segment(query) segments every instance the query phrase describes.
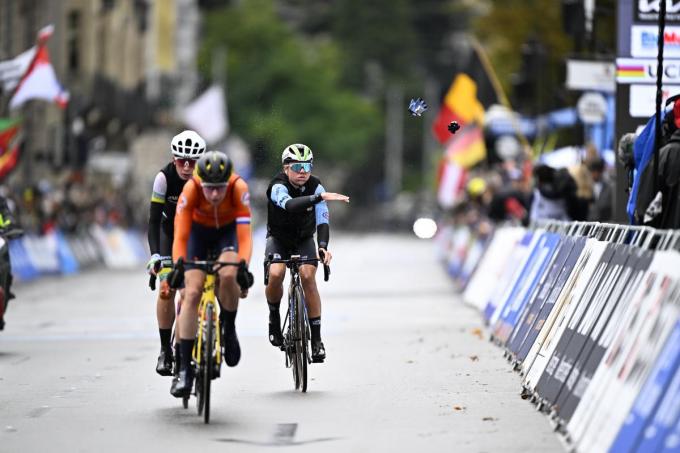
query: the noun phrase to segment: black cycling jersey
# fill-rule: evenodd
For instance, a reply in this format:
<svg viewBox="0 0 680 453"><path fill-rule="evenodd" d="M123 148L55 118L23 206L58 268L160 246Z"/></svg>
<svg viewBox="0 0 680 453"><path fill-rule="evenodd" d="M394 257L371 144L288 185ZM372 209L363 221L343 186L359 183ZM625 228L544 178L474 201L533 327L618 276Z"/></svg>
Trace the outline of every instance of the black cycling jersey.
<svg viewBox="0 0 680 453"><path fill-rule="evenodd" d="M289 245L295 245L307 238L313 237L317 224L314 205L322 200L319 195L315 195L318 187L321 183L317 177L311 176L305 185L299 188L291 184L285 173L281 172L273 178L268 187L266 193L268 201L268 211L267 236L272 236ZM286 187L289 195L294 199L301 197L307 198L308 202L301 206L301 210L284 209L275 204L272 198L272 189L277 183Z"/></svg>
<svg viewBox="0 0 680 453"><path fill-rule="evenodd" d="M161 242L168 242L160 240L161 230L170 240L170 248L171 246L174 230L174 219L178 200L186 181L179 176L175 167L174 162L171 162L161 169L157 175L155 180L151 199L149 221L148 235L149 247L152 254L159 254L163 256L171 255L171 250L161 250Z"/></svg>

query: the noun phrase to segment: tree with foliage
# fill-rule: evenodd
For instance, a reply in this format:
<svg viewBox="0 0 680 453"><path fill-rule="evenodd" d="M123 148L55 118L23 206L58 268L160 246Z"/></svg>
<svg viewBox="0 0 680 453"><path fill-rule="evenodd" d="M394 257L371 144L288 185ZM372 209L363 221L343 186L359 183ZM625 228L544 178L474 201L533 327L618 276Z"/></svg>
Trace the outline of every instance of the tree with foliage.
<svg viewBox="0 0 680 453"><path fill-rule="evenodd" d="M475 23L475 34L487 50L494 67L506 92L512 93L515 86L522 86L522 82L535 91L528 93L516 93L515 100L520 108L522 104L534 113L541 113L559 105L562 101L557 94L563 93L565 59L572 48L572 42L563 30L561 10L555 0L490 0L488 13L480 17ZM517 76L528 78L528 80L517 80ZM522 57L524 51L524 62Z"/></svg>
<svg viewBox="0 0 680 453"><path fill-rule="evenodd" d="M301 142L308 144L327 162L333 162L351 168L361 166L373 150L382 130L381 117L373 104L340 85L340 70L343 66L338 49L329 40L304 40L279 19L272 0L245 0L235 5L213 11L205 17L205 35L199 59L200 70L207 76L211 70L211 58L215 49L224 47L227 51L227 73L231 127L251 145L257 172L269 173L274 163L279 163L280 152L288 143Z"/></svg>

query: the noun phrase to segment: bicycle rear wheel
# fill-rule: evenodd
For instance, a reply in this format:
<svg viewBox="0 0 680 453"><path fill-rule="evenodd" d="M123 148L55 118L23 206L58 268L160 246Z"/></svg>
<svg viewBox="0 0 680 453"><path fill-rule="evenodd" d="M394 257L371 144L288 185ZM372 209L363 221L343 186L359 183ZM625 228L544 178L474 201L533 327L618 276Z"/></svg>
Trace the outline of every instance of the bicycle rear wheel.
<svg viewBox="0 0 680 453"><path fill-rule="evenodd" d="M308 356L307 352L308 348L308 343L305 310L305 303L301 288L297 287L296 290L297 307L296 319L297 339L295 348L296 352L299 381L299 385L298 388L303 392L307 392L307 376Z"/></svg>

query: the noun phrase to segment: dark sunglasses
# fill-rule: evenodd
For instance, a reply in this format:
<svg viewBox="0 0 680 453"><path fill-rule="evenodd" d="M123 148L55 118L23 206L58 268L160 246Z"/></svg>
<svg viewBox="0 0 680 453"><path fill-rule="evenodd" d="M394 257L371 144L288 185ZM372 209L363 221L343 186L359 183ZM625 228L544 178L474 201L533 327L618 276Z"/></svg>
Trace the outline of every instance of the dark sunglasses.
<svg viewBox="0 0 680 453"><path fill-rule="evenodd" d="M304 170L304 171L308 173L311 172L311 171L313 167L312 163L292 163L291 162L290 167L294 172L299 173Z"/></svg>
<svg viewBox="0 0 680 453"><path fill-rule="evenodd" d="M177 158L179 159L175 159L175 162L180 164L182 166L188 166L192 168L196 165L196 161L192 159L181 159Z"/></svg>
<svg viewBox="0 0 680 453"><path fill-rule="evenodd" d="M207 190L218 190L218 191L226 189L228 184L226 182L224 183L210 183L202 182L201 184L202 188L206 189Z"/></svg>

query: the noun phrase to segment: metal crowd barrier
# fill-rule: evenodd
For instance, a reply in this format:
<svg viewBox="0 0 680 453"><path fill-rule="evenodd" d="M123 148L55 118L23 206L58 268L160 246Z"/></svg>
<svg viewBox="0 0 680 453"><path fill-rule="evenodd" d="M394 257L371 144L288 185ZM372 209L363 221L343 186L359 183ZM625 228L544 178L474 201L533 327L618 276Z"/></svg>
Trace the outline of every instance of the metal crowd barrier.
<svg viewBox="0 0 680 453"><path fill-rule="evenodd" d="M569 222L548 220L533 223L529 229L518 227L500 227L490 239L454 226L445 227L440 244L446 252L442 255L466 302L480 310L489 328L491 339L503 349L505 356L522 377L521 395L547 414L569 450L583 452L680 452L680 230L657 230L649 227L591 222Z"/></svg>

